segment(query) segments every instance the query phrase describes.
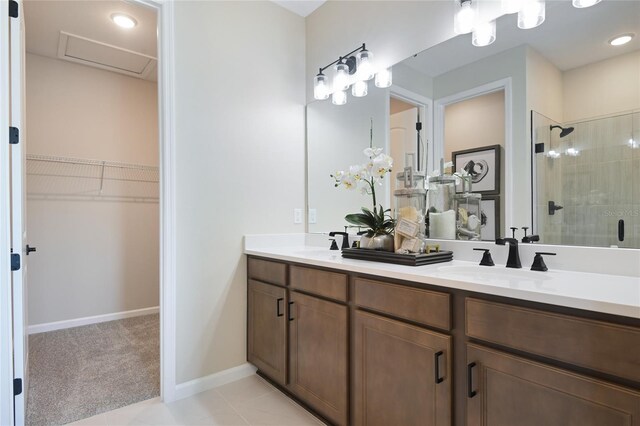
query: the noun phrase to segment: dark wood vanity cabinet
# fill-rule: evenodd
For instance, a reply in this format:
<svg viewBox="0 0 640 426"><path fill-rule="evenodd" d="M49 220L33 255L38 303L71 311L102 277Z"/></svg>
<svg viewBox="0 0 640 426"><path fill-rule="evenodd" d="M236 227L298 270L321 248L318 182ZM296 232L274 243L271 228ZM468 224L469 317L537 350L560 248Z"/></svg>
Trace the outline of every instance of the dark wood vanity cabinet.
<svg viewBox="0 0 640 426"><path fill-rule="evenodd" d="M640 392L634 391L586 376L577 374L520 357L473 344L467 344L468 380L467 426L541 426L565 426L569 425L584 426L640 426Z"/></svg>
<svg viewBox="0 0 640 426"><path fill-rule="evenodd" d="M250 279L248 283L247 354L248 361L252 363L276 382L282 385L286 385L287 327L286 318L287 294L284 288Z"/></svg>
<svg viewBox="0 0 640 426"><path fill-rule="evenodd" d="M248 265L247 360L256 366L262 374L289 391L319 414L336 425L345 425L349 424L348 415L349 390L348 381L349 346L348 335L348 306L339 300L346 301L348 276L342 274L294 266L262 259L249 258Z"/></svg>
<svg viewBox="0 0 640 426"><path fill-rule="evenodd" d="M248 358L261 372L327 421L335 425L524 426L640 426L640 321L636 320L433 286L409 283L250 257L248 271Z"/></svg>
<svg viewBox="0 0 640 426"><path fill-rule="evenodd" d="M354 402L353 425L420 425L447 426L451 425L451 394L452 388L451 337L402 322L361 311L355 311L354 353L353 358L353 394Z"/></svg>
<svg viewBox="0 0 640 426"><path fill-rule="evenodd" d="M290 373L289 388L294 393L326 418L339 425L348 425L348 346L347 325L348 307L291 290L290 295L291 306L289 328L289 357Z"/></svg>

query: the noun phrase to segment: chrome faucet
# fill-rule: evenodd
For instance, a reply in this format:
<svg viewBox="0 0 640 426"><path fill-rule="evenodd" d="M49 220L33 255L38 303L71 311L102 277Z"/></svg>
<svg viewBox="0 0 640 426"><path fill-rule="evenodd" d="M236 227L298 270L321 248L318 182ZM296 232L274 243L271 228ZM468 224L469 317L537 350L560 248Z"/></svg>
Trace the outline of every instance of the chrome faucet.
<svg viewBox="0 0 640 426"><path fill-rule="evenodd" d="M522 268L520 258L519 259L518 240L515 238L499 238L495 240L497 245L502 245L509 244L509 252L506 267L509 268Z"/></svg>

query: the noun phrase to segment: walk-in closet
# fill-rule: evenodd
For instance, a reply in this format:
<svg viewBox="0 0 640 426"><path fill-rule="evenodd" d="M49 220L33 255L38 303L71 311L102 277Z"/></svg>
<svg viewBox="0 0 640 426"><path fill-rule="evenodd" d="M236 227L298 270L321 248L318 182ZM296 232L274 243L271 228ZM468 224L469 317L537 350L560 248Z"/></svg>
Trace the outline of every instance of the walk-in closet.
<svg viewBox="0 0 640 426"><path fill-rule="evenodd" d="M28 425L62 425L160 395L159 302L159 169L156 10L122 1L28 1L24 3L26 54L26 228L33 250L29 254L26 305L27 342L26 421Z"/></svg>

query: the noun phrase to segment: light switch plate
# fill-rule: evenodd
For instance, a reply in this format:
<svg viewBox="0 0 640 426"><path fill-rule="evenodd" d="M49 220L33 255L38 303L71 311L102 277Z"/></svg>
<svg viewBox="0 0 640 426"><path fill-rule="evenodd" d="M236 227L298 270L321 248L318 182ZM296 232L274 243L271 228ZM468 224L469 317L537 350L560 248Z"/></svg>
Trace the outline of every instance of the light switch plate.
<svg viewBox="0 0 640 426"><path fill-rule="evenodd" d="M316 224L317 222L317 210L315 209L309 209L308 219L308 223L311 224Z"/></svg>
<svg viewBox="0 0 640 426"><path fill-rule="evenodd" d="M294 224L301 224L302 222L302 209L299 208L295 208L294 211Z"/></svg>

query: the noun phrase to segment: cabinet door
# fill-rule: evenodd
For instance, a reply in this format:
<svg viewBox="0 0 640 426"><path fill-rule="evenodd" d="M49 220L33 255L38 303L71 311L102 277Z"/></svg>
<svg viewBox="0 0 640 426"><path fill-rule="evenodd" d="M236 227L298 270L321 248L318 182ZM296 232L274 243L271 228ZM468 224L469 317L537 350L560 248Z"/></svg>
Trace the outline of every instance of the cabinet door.
<svg viewBox="0 0 640 426"><path fill-rule="evenodd" d="M515 356L469 344L467 348L468 373L467 426L541 426L640 426L640 392L627 389L585 376L580 375Z"/></svg>
<svg viewBox="0 0 640 426"><path fill-rule="evenodd" d="M290 390L328 419L338 425L346 425L348 421L347 413L348 401L348 387L347 366L348 362L347 307L292 291L290 292L289 333Z"/></svg>
<svg viewBox="0 0 640 426"><path fill-rule="evenodd" d="M265 374L275 381L283 385L286 385L286 302L286 289L252 280L248 281L248 325L247 334L248 361L252 363Z"/></svg>
<svg viewBox="0 0 640 426"><path fill-rule="evenodd" d="M451 391L452 387L451 364L451 337L397 321L357 310L355 314L354 377L354 424L367 426L412 425L447 426L451 425Z"/></svg>

